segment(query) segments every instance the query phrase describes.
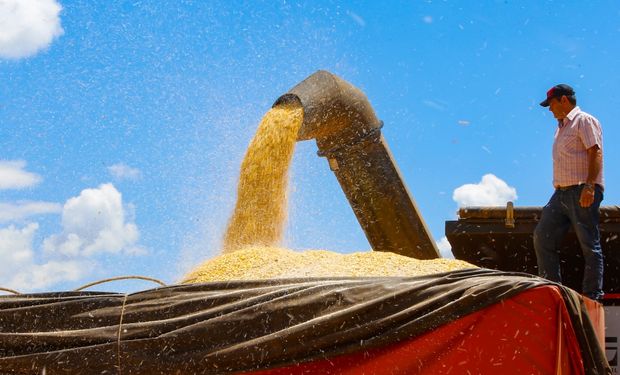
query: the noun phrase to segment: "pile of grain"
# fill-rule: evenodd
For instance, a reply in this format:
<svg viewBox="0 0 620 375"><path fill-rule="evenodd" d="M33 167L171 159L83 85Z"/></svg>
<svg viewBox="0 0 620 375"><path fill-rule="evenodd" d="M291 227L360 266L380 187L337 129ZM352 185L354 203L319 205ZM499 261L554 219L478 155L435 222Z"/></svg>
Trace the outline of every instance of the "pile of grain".
<svg viewBox="0 0 620 375"><path fill-rule="evenodd" d="M207 261L184 277L183 283L195 283L215 281L238 280L249 280L304 277L326 277L419 276L461 269L474 268L476 267L464 261L449 259L420 260L392 253L373 251L342 254L325 250L311 250L298 252L282 248L253 246L222 255Z"/></svg>

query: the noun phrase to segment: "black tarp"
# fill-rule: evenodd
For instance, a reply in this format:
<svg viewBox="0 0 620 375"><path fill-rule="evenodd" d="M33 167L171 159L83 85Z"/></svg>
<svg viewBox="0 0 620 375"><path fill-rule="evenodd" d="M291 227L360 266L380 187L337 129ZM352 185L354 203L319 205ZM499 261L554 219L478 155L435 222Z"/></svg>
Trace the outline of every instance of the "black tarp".
<svg viewBox="0 0 620 375"><path fill-rule="evenodd" d="M410 339L531 288L550 283L526 274L476 269L410 278L321 278L222 282L164 287L131 294L84 292L43 293L0 297L0 369L3 374L38 374L44 370L49 374L226 374L272 368L366 350ZM573 291L559 284L577 336L587 374L604 374L610 371L580 297Z"/></svg>

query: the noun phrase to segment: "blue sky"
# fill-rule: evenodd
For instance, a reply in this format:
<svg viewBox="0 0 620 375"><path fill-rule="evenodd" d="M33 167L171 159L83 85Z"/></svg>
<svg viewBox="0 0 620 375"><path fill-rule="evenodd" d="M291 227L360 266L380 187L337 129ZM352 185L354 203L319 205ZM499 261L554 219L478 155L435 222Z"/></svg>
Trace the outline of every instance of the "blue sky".
<svg viewBox="0 0 620 375"><path fill-rule="evenodd" d="M555 123L550 112L538 105L551 85L563 82L575 87L580 108L597 116L603 125L606 187L604 205L615 205L619 200L618 150L611 146L620 136L614 120L620 116L620 43L620 4L614 1L481 1L301 2L267 1L102 1L10 0L0 3L0 254L0 285L24 291L72 289L97 279L130 274L146 275L174 284L187 269L218 253L219 241L234 203L238 169L245 150L261 118L279 96L318 69L331 71L364 91L384 125L383 133L407 184L437 242L444 237L444 221L455 219L459 204L497 204L513 198L517 206L541 206L551 196L551 147ZM299 142L292 165L289 221L284 245L294 249L328 249L341 252L366 250L370 248L326 160L317 156L314 141ZM130 283L97 288L131 290L147 288L151 284Z"/></svg>

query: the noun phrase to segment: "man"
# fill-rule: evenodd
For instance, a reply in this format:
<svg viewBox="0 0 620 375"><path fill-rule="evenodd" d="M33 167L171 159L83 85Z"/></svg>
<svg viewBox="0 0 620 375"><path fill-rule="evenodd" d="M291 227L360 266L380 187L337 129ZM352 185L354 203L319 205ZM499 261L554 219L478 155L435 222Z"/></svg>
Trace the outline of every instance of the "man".
<svg viewBox="0 0 620 375"><path fill-rule="evenodd" d="M582 286L582 293L591 299L600 300L603 295L602 287L603 279L603 256L600 244L599 221L599 209L603 196L604 183L603 178L602 130L599 122L595 117L580 110L577 104L574 90L566 84L560 84L551 88L547 93L547 98L539 104L549 108L558 122L558 127L555 132L552 154L553 158L553 183L555 191L548 203L543 209L540 220L534 232L534 244L540 276L556 282L561 282L559 256L557 247L571 225L577 236L584 259L584 274Z"/></svg>

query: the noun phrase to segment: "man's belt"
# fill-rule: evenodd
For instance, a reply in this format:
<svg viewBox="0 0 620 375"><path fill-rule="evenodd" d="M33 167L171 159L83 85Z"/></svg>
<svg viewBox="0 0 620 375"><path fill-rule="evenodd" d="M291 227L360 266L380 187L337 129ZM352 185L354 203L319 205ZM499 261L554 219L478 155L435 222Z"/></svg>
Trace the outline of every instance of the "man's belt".
<svg viewBox="0 0 620 375"><path fill-rule="evenodd" d="M565 186L558 186L560 185L555 186L556 191L557 190L564 191L580 187L584 185L586 185L582 183L582 184L571 185ZM598 184L593 185L596 187L600 187L600 185Z"/></svg>
<svg viewBox="0 0 620 375"><path fill-rule="evenodd" d="M576 188L584 184L579 184L577 185L559 186L559 185L555 187L556 189L557 190L564 191Z"/></svg>

